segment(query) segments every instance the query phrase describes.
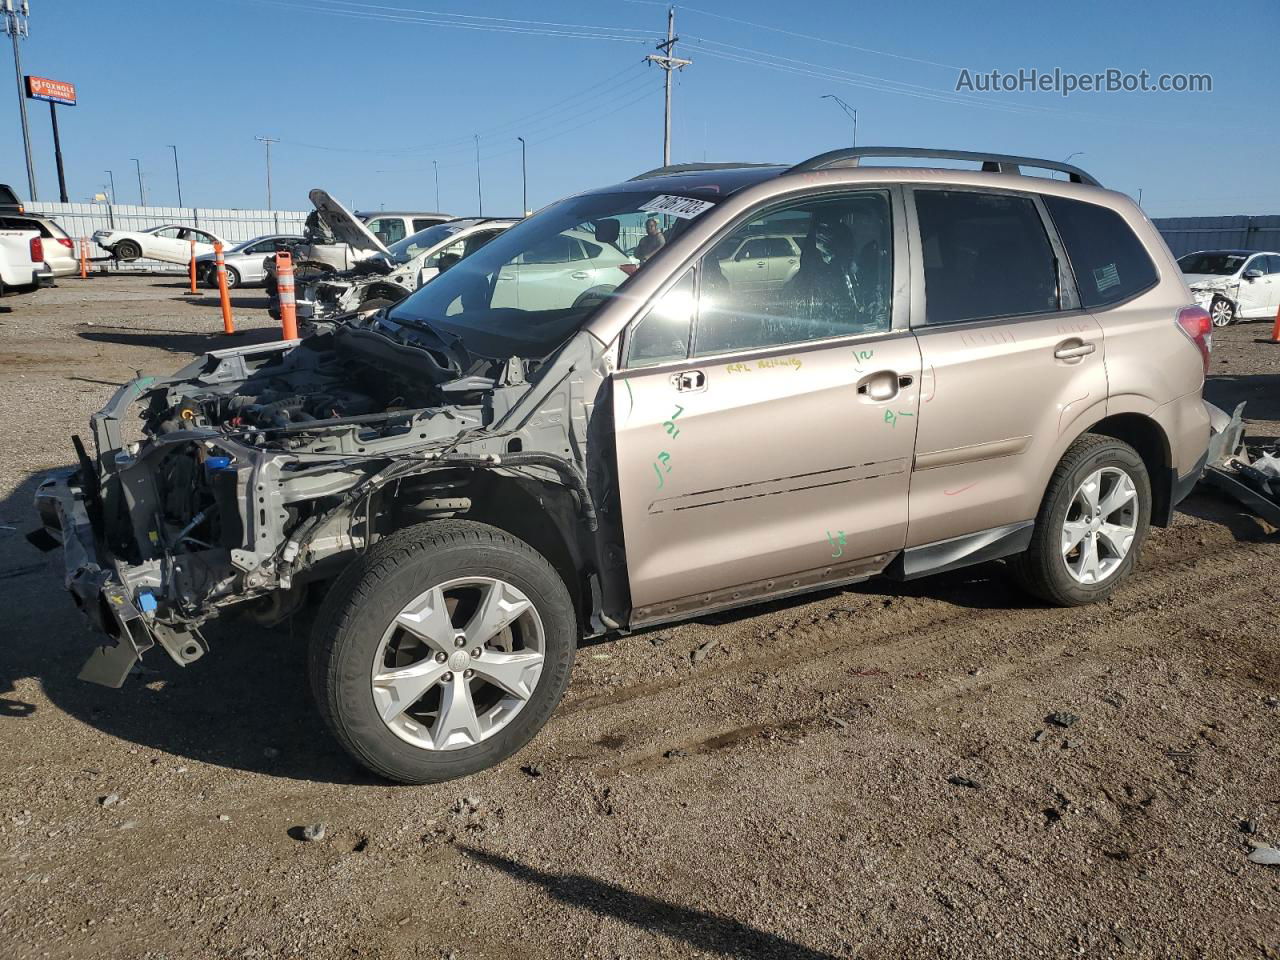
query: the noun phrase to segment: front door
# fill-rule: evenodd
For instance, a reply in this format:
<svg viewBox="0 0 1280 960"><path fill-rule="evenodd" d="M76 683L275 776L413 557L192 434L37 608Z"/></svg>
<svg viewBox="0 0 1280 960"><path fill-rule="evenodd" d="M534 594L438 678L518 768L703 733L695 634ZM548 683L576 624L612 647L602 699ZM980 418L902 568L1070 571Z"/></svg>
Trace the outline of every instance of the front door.
<svg viewBox="0 0 1280 960"><path fill-rule="evenodd" d="M1091 313L1062 300L1067 260L1051 239L1036 200L1027 195L966 190L914 190L924 297L913 318L922 356L923 378L915 468L911 489L908 545L913 547L1034 519L1062 435L1083 412L1107 400L1103 330Z"/></svg>
<svg viewBox="0 0 1280 960"><path fill-rule="evenodd" d="M1268 255L1260 254L1252 257L1245 265L1242 271L1238 291L1238 315L1243 318L1274 317L1276 310L1275 295L1280 293L1280 276L1271 275ZM1252 278L1245 276L1252 271L1259 271L1262 275Z"/></svg>
<svg viewBox="0 0 1280 960"><path fill-rule="evenodd" d="M894 245L895 203L888 191L868 191L794 201L733 229L743 239L768 231L807 234L796 277L771 289L730 275L712 250L628 330L613 387L618 467L634 622L646 622L880 570L905 543L908 486L918 410L919 350L906 325L905 305L892 302L894 267L906 274L905 245ZM720 239L719 251L742 246ZM867 250L884 262L869 263Z"/></svg>

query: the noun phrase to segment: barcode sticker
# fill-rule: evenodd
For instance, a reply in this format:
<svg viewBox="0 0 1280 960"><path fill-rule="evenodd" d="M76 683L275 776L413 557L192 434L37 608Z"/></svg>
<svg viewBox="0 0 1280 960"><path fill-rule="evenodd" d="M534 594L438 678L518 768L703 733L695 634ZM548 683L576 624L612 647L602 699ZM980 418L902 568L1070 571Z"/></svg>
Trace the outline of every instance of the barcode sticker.
<svg viewBox="0 0 1280 960"><path fill-rule="evenodd" d="M714 202L670 195L659 195L641 205L639 209L646 212L666 214L683 219L692 219L713 206Z"/></svg>

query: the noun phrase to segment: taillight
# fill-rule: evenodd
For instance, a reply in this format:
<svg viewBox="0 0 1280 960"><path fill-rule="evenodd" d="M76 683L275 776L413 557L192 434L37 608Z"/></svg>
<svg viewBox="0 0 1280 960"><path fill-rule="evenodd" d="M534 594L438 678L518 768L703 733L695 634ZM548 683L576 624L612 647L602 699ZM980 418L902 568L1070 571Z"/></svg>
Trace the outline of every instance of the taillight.
<svg viewBox="0 0 1280 960"><path fill-rule="evenodd" d="M68 249L74 249L73 241L68 237L60 237L56 238L59 243Z"/></svg>
<svg viewBox="0 0 1280 960"><path fill-rule="evenodd" d="M1201 307L1192 305L1182 308L1177 315L1177 323L1180 328L1196 345L1201 352L1205 374L1208 374L1210 367L1210 355L1212 347L1212 320L1208 312Z"/></svg>
<svg viewBox="0 0 1280 960"><path fill-rule="evenodd" d="M30 242L30 258L32 262L40 263L44 261L44 253L41 238L37 236L32 238Z"/></svg>

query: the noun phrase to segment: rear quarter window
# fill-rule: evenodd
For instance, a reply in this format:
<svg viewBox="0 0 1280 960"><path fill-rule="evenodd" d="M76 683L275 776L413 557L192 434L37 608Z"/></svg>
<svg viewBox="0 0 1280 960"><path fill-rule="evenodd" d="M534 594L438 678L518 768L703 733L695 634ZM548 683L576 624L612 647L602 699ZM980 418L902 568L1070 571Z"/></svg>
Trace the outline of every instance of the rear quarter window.
<svg viewBox="0 0 1280 960"><path fill-rule="evenodd" d="M1089 308L1102 307L1125 300L1154 286L1158 279L1157 271L1142 243L1118 213L1100 205L1054 196L1042 196L1071 262L1082 306Z"/></svg>

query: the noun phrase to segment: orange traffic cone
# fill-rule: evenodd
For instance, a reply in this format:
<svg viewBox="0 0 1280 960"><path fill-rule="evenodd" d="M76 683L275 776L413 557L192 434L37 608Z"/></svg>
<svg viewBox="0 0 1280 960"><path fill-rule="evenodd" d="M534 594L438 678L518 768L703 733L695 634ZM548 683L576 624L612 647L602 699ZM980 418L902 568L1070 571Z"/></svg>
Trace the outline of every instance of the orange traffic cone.
<svg viewBox="0 0 1280 960"><path fill-rule="evenodd" d="M217 278L221 310L224 327L224 333L229 335L237 333L232 315L226 279L226 269L221 241L214 243Z"/></svg>

